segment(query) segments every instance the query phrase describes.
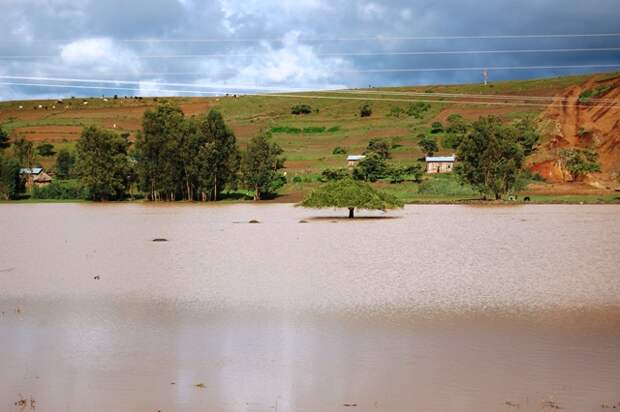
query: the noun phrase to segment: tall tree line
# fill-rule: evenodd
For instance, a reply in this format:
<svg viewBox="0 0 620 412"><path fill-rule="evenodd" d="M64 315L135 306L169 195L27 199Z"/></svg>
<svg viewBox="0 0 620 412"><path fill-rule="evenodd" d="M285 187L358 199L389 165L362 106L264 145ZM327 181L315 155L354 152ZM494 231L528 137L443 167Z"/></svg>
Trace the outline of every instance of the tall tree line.
<svg viewBox="0 0 620 412"><path fill-rule="evenodd" d="M95 200L117 200L125 198L130 188L136 184L148 200L161 201L188 200L193 201L212 201L219 200L223 191L236 189L239 185L251 191L254 200L260 200L267 194L274 193L286 183L286 176L279 171L284 167L283 151L277 144L272 142L269 134L262 133L250 140L245 151L241 151L232 129L227 126L221 114L216 109L198 116L186 117L180 108L164 102L156 108L145 112L142 127L132 147L127 134L123 135L94 126L85 128L77 144L75 156L67 151L59 152L57 162L58 178L77 177L85 197ZM14 142L14 159L0 157L0 198L13 198L20 192L19 164L31 165L32 143L22 139ZM0 154L9 144L5 133L0 132Z"/></svg>
<svg viewBox="0 0 620 412"><path fill-rule="evenodd" d="M145 112L143 123L143 131L138 135L134 151L140 188L146 193L151 200L218 200L222 191L236 186L240 160L240 153L234 133L225 123L221 114L213 109L207 114L187 119L179 107L163 103L154 110Z"/></svg>

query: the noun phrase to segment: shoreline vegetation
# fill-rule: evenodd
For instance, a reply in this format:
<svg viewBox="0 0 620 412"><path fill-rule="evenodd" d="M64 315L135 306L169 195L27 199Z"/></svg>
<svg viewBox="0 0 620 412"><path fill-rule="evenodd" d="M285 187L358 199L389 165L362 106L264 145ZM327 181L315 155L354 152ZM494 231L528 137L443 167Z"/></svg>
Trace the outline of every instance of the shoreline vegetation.
<svg viewBox="0 0 620 412"><path fill-rule="evenodd" d="M485 200L478 198L454 198L438 196L412 198L402 202L406 205L448 205L499 206L546 205L620 205L620 194L590 195L534 195L520 196L515 200ZM222 205L249 204L253 205L284 204L297 205L298 201L292 200L286 196L280 196L258 203L250 198L228 197L224 193L224 197L217 202L209 202L181 200L173 202L155 202L145 199L128 199L109 201L96 201L85 199L43 199L29 198L6 200L0 200L0 204L53 204L72 203L95 204L141 204L162 206L183 205L202 205L207 206ZM528 196L530 200L522 200Z"/></svg>

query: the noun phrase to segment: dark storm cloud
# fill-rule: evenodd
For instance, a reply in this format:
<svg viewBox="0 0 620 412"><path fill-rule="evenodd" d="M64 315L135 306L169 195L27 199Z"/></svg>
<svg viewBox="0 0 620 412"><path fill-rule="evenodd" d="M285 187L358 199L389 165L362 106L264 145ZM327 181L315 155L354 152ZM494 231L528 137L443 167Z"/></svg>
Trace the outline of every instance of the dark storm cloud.
<svg viewBox="0 0 620 412"><path fill-rule="evenodd" d="M214 86L216 91L226 91L225 86L240 86L298 88L347 87L481 81L480 71L394 72L355 72L369 70L468 67L589 65L596 64L620 64L620 53L613 51L600 52L389 56L334 56L328 54L364 52L424 51L620 47L620 37L521 39L472 39L393 41L345 41L352 38L503 34L507 35L540 34L619 33L620 8L616 0L572 1L561 0L529 1L502 0L487 2L469 0L347 1L301 0L286 2L271 0L254 1L138 0L1 0L0 26L4 30L0 45L0 75L58 78L107 79L188 84L193 86L166 86L170 89L198 89L202 86ZM65 94L112 94L109 90L69 90L0 85L0 99ZM577 73L598 70L535 69L490 72L494 80ZM257 41L239 41L195 43L131 42L126 40L145 39L248 39ZM170 56L182 54L223 54L227 56L178 59L140 59L139 56ZM151 83L122 85L131 88L139 88L141 93L161 94ZM5 56L50 56L46 58L13 58ZM81 83L92 87L97 83Z"/></svg>

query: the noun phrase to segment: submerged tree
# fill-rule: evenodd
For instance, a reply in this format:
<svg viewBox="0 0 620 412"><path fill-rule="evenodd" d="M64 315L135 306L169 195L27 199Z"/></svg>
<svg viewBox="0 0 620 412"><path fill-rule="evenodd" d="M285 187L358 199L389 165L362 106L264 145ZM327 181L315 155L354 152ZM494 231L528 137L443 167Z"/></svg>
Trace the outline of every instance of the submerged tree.
<svg viewBox="0 0 620 412"><path fill-rule="evenodd" d="M136 141L135 154L141 187L151 200L175 200L179 198L190 200L217 200L221 192L227 187L234 186L238 175L240 155L234 134L218 111L212 110L206 115L186 119L179 107L163 102L155 110L145 112L143 120L143 132L139 134Z"/></svg>
<svg viewBox="0 0 620 412"><path fill-rule="evenodd" d="M298 206L313 208L347 208L349 211L349 218L354 218L354 209L377 210L385 210L399 208L403 208L403 202L394 196L372 188L369 184L349 179L345 179L325 184L308 195Z"/></svg>
<svg viewBox="0 0 620 412"><path fill-rule="evenodd" d="M222 116L217 110L211 110L206 117L199 120L199 132L202 136L204 143L199 147L197 161L199 170L197 170L202 191L208 193L210 200L218 200L220 194L225 187L233 185L236 183L240 162L240 155L235 136L232 130L226 125Z"/></svg>
<svg viewBox="0 0 620 412"><path fill-rule="evenodd" d="M150 200L158 200L163 199L174 200L177 194L182 191L181 184L184 180L182 176L182 159L178 156L180 143L185 131L185 120L184 115L180 108L169 104L160 104L156 109L146 111L143 118L143 131L137 137L135 148L135 155L137 162L137 170L142 190L149 194Z"/></svg>
<svg viewBox="0 0 620 412"><path fill-rule="evenodd" d="M17 160L13 158L10 158L0 155L0 200L15 199L23 189L23 185L20 176L20 166Z"/></svg>
<svg viewBox="0 0 620 412"><path fill-rule="evenodd" d="M128 140L115 133L100 129L94 126L85 128L77 144L77 158L76 169L81 183L88 191L92 200L115 200L123 198L129 185L129 178L131 174L131 169L127 152L129 145Z"/></svg>
<svg viewBox="0 0 620 412"><path fill-rule="evenodd" d="M252 139L248 144L247 149L242 158L241 169L243 181L246 187L254 192L254 200L259 200L267 193L273 193L285 183L285 177L278 172L284 167L284 160L281 156L283 152L279 145L270 141L270 134L260 134Z"/></svg>
<svg viewBox="0 0 620 412"><path fill-rule="evenodd" d="M458 158L460 163L456 169L457 173L461 180L471 185L485 195L489 194L498 199L513 189L522 170L524 158L524 149L519 141L518 132L514 127L503 125L501 119L491 116L486 118L481 118L472 124L472 132L463 139L458 149Z"/></svg>

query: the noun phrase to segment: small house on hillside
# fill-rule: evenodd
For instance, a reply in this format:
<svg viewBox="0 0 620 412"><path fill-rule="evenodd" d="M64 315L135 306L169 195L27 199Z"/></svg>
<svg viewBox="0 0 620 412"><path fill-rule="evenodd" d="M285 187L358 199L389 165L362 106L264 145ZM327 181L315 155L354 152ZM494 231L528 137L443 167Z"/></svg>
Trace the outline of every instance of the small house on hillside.
<svg viewBox="0 0 620 412"><path fill-rule="evenodd" d="M39 167L32 168L20 168L20 174L24 180L26 188L29 189L35 186L39 187L49 185L52 181L52 177L46 173L43 168Z"/></svg>
<svg viewBox="0 0 620 412"><path fill-rule="evenodd" d="M453 154L452 156L440 156L432 157L428 156L425 158L426 162L426 172L430 174L445 173L451 173L453 170L456 158Z"/></svg>
<svg viewBox="0 0 620 412"><path fill-rule="evenodd" d="M353 167L360 161L366 158L366 156L362 155L350 155L348 156L347 157L347 164L349 167Z"/></svg>

